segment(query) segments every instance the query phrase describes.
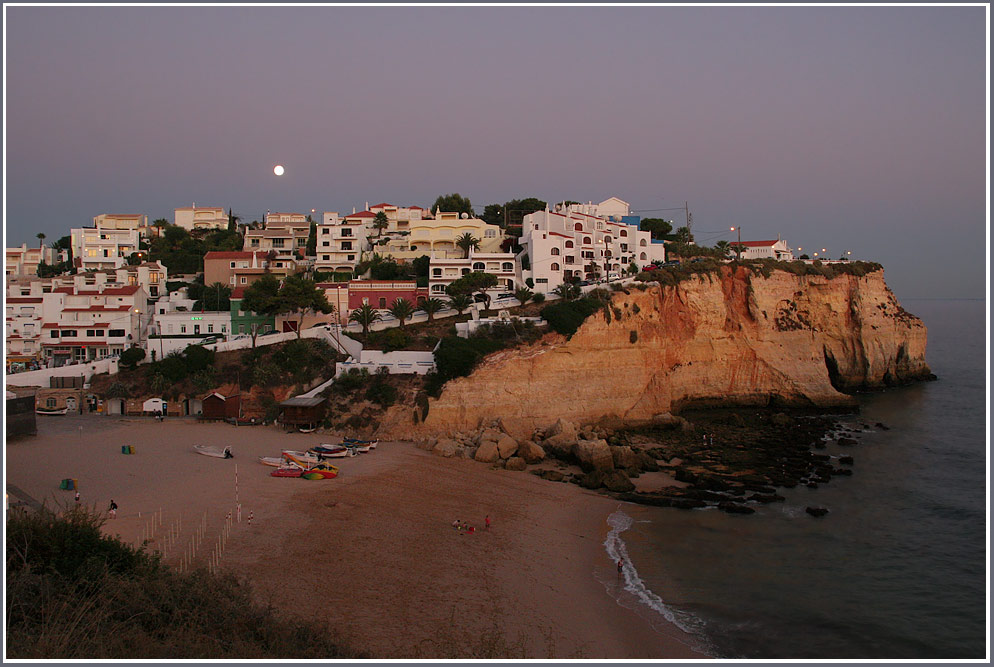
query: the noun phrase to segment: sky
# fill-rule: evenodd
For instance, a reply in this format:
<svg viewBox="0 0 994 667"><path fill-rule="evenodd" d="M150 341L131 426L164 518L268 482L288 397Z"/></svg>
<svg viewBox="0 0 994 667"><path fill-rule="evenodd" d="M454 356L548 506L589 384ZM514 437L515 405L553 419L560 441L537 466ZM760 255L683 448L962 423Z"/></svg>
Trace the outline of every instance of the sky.
<svg viewBox="0 0 994 667"><path fill-rule="evenodd" d="M515 198L598 201L617 195L645 217L666 217L682 225L687 201L699 244L735 239L731 226L742 226L742 241L782 237L793 247L881 262L897 298L984 298L988 241L987 16L984 7L290 7L6 7L5 12L5 245L35 244L40 231L52 242L101 213L142 213L171 221L176 206L224 206L248 222L272 211L349 213L380 202L429 207L440 194L459 192L478 207Z"/></svg>

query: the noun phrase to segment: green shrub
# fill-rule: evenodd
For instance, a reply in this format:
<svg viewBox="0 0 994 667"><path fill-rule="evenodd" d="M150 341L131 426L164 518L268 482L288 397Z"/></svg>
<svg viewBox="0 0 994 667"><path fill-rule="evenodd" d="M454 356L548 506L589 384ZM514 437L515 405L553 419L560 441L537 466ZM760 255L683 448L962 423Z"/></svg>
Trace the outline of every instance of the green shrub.
<svg viewBox="0 0 994 667"><path fill-rule="evenodd" d="M587 297L573 301L561 300L546 306L541 310L541 315L555 331L563 335L570 336L574 334L586 318L601 308L604 304L596 298Z"/></svg>
<svg viewBox="0 0 994 667"><path fill-rule="evenodd" d="M132 347L125 350L121 353L119 361L120 365L128 369L133 369L145 358L146 354L145 349L138 347Z"/></svg>
<svg viewBox="0 0 994 667"><path fill-rule="evenodd" d="M473 337L465 339L455 336L444 337L434 355L437 372L436 377L432 379L432 387L437 391L450 379L469 375L481 359L485 356L504 347L502 342L489 337Z"/></svg>
<svg viewBox="0 0 994 667"><path fill-rule="evenodd" d="M384 381L379 379L372 384L366 393L366 399L376 403L385 408L391 406L396 402L398 393L396 388Z"/></svg>
<svg viewBox="0 0 994 667"><path fill-rule="evenodd" d="M369 374L367 369L358 369L352 368L338 376L333 383L333 389L338 393L350 393L364 386L369 381Z"/></svg>
<svg viewBox="0 0 994 667"><path fill-rule="evenodd" d="M532 299L533 303L538 304L544 303L546 299L545 294L540 292L533 295Z"/></svg>
<svg viewBox="0 0 994 667"><path fill-rule="evenodd" d="M183 352L183 358L185 362L187 374L192 374L202 370L212 365L214 361L214 352L205 348L201 345L188 345Z"/></svg>
<svg viewBox="0 0 994 667"><path fill-rule="evenodd" d="M381 349L387 352L406 349L411 345L411 338L409 334L400 328L395 327L379 331L371 332L369 336L370 349Z"/></svg>

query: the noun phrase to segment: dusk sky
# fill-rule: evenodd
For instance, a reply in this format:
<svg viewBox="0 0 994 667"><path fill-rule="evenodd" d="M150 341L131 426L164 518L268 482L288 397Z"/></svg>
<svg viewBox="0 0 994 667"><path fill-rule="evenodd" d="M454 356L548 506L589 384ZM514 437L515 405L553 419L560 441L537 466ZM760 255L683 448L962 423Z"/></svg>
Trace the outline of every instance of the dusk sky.
<svg viewBox="0 0 994 667"><path fill-rule="evenodd" d="M351 211L378 202L429 207L439 194L459 192L480 207L514 198L594 201L617 195L643 214L684 222L683 211L655 211L689 203L699 244L734 238L728 227L742 224L744 241L784 237L790 245L881 262L897 297L984 297L987 252L986 15L984 7L442 8L120 8L6 7L5 244L35 243L39 231L51 242L102 213L139 213L172 221L174 208L191 204L230 207L247 222L271 211ZM273 175L275 164L286 165L285 176Z"/></svg>

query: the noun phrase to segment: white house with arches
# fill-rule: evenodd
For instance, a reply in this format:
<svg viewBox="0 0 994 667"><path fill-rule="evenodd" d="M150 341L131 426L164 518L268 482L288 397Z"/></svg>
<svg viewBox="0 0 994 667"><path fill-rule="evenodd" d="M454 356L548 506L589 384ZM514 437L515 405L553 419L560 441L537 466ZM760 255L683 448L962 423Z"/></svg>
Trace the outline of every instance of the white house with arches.
<svg viewBox="0 0 994 667"><path fill-rule="evenodd" d="M457 259L439 258L432 254L429 267L429 294L435 297L444 296L446 286L465 275L474 272L483 272L495 275L499 282L494 292L509 292L524 284L514 253L485 253L471 250L469 257Z"/></svg>
<svg viewBox="0 0 994 667"><path fill-rule="evenodd" d="M569 279L594 279L627 270L632 263L641 266L654 261L665 261L665 246L660 242L654 242L649 232L639 230L637 221L625 222L571 210L560 213L544 210L524 216L521 243L523 250L518 256L522 267L522 278L534 280L534 291L550 292Z"/></svg>

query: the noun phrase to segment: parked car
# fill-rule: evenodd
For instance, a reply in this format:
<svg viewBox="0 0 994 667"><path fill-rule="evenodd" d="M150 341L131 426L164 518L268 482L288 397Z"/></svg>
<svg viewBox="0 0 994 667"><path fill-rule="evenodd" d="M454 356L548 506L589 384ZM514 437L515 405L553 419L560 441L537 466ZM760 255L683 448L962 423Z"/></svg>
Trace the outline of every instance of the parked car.
<svg viewBox="0 0 994 667"><path fill-rule="evenodd" d="M615 272L611 272L607 274L607 280L610 281L618 280L621 278L620 274L619 274Z"/></svg>
<svg viewBox="0 0 994 667"><path fill-rule="evenodd" d="M513 293L499 293L497 296L497 300L500 300L511 299L515 298Z"/></svg>

